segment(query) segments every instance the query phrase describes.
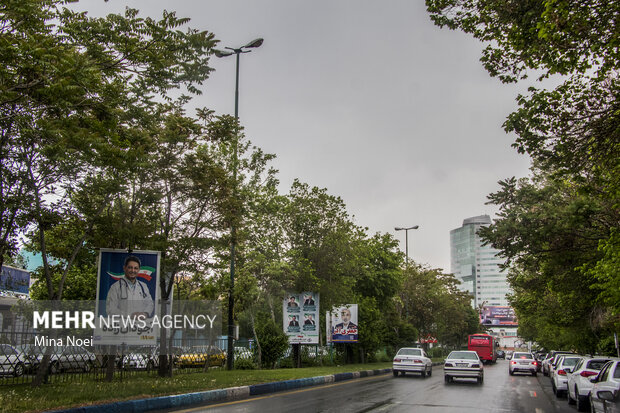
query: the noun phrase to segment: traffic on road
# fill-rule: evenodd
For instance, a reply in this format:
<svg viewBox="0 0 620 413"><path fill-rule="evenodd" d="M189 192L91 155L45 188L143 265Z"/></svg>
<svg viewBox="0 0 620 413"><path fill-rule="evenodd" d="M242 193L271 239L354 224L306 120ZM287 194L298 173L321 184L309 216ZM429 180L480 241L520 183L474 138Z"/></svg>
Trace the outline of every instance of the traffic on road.
<svg viewBox="0 0 620 413"><path fill-rule="evenodd" d="M476 378L462 378L448 382L444 381L444 369L442 365L433 367L433 375L424 377L420 374L411 374L394 376L390 374L375 376L292 391L276 393L230 402L179 410L166 410L178 412L293 412L432 412L485 412L520 413L524 412L545 413L572 413L577 411L576 406L569 405L565 397L558 398L554 393L549 378L542 375L509 374L509 360L499 360L494 364L483 365L485 381L480 384Z"/></svg>

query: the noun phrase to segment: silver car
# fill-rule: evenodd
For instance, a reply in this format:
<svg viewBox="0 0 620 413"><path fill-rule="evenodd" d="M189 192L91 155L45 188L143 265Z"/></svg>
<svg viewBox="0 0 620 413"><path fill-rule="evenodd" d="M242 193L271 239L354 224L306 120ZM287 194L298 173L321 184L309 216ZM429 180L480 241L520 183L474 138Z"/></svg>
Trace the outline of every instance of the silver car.
<svg viewBox="0 0 620 413"><path fill-rule="evenodd" d="M478 355L475 351L466 351L453 351L449 354L444 363L444 378L446 383L452 382L454 378L475 378L479 384L482 384L484 377L483 364Z"/></svg>
<svg viewBox="0 0 620 413"><path fill-rule="evenodd" d="M590 393L591 412L596 413L600 412L611 413L615 413L620 412L620 359L615 359L609 362L602 368L600 372L592 381L594 385Z"/></svg>
<svg viewBox="0 0 620 413"><path fill-rule="evenodd" d="M513 375L517 372L524 372L536 377L538 368L538 362L535 357L532 353L524 352L515 352L512 358L509 363L509 374Z"/></svg>
<svg viewBox="0 0 620 413"><path fill-rule="evenodd" d="M408 372L416 373L420 373L422 377L431 376L432 374L432 362L422 348L401 348L394 357L393 362L393 376L398 376L399 372L403 375Z"/></svg>

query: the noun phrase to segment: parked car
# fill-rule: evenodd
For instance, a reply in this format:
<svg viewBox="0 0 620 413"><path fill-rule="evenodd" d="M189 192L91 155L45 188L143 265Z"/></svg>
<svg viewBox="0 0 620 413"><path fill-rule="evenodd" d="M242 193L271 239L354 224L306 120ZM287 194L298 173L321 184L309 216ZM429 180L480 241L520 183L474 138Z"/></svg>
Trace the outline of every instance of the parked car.
<svg viewBox="0 0 620 413"><path fill-rule="evenodd" d="M180 355L177 360L177 365L180 367L205 367L218 366L223 367L226 363L226 354L216 346L211 345L209 346L203 346L194 348Z"/></svg>
<svg viewBox="0 0 620 413"><path fill-rule="evenodd" d="M533 376L537 376L537 365L538 363L532 353L524 352L514 352L512 358L509 363L509 374L513 375L517 372L525 372Z"/></svg>
<svg viewBox="0 0 620 413"><path fill-rule="evenodd" d="M400 348L393 359L393 375L398 377L399 371L403 376L408 372L420 373L422 377L431 376L432 374L432 362L423 349L419 348Z"/></svg>
<svg viewBox="0 0 620 413"><path fill-rule="evenodd" d="M567 393L568 403L577 405L578 412L588 411L589 407L589 397L593 384L590 379L598 374L602 368L610 359L599 357L583 357L574 368L572 373L568 374Z"/></svg>
<svg viewBox="0 0 620 413"><path fill-rule="evenodd" d="M497 356L497 359L505 359L506 355L505 351L501 350L497 350L496 352Z"/></svg>
<svg viewBox="0 0 620 413"><path fill-rule="evenodd" d="M245 347L234 347L234 358L235 360L240 359L246 359L250 360L254 357L251 350Z"/></svg>
<svg viewBox="0 0 620 413"><path fill-rule="evenodd" d="M571 354L571 352L567 351L552 351L548 353L546 357L543 361L542 367L542 371L545 376L549 376L551 364L555 361L555 356L559 354Z"/></svg>
<svg viewBox="0 0 620 413"><path fill-rule="evenodd" d="M89 372L95 366L97 362L95 354L81 346L64 346L62 347L53 347L49 348L50 355L49 370L51 374L67 371L76 371ZM37 349L36 354L32 359L34 369L37 369L43 358L48 351L48 347L41 347Z"/></svg>
<svg viewBox="0 0 620 413"><path fill-rule="evenodd" d="M446 383L452 382L454 378L476 378L478 383L483 384L484 376L483 364L478 355L475 351L464 351L453 351L449 354L444 363L444 378Z"/></svg>
<svg viewBox="0 0 620 413"><path fill-rule="evenodd" d="M26 355L10 344L0 344L0 375L10 375L18 377L23 375L27 368L27 364L30 365L29 360Z"/></svg>
<svg viewBox="0 0 620 413"><path fill-rule="evenodd" d="M155 346L144 346L139 348L131 349L128 353L123 355L118 361L118 368L128 370L145 370L149 371L153 370L159 366L159 349Z"/></svg>
<svg viewBox="0 0 620 413"><path fill-rule="evenodd" d="M572 373L573 369L581 359L581 356L565 355L558 356L558 358L553 371L552 378L552 388L557 398L560 398L567 392L568 374Z"/></svg>
<svg viewBox="0 0 620 413"><path fill-rule="evenodd" d="M594 413L602 412L609 413L615 413L620 412L620 359L614 359L605 364L597 376L592 379L593 385L590 394L591 411Z"/></svg>
<svg viewBox="0 0 620 413"><path fill-rule="evenodd" d="M541 372L542 370L542 365L547 355L547 353L541 352L535 354L535 357L538 363L537 364L537 372Z"/></svg>

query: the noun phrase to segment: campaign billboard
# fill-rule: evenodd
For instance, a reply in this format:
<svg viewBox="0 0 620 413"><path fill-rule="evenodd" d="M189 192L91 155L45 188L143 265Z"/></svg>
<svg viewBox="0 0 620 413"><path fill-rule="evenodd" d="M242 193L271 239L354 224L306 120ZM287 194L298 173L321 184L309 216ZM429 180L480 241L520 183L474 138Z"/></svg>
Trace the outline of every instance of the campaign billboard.
<svg viewBox="0 0 620 413"><path fill-rule="evenodd" d="M329 341L337 343L338 342L358 343L358 304L349 304L344 306L338 307L333 309L332 312L327 314L327 318L329 321L328 335Z"/></svg>
<svg viewBox="0 0 620 413"><path fill-rule="evenodd" d="M493 326L518 326L517 319L513 308L509 306L484 306L480 314L480 322L482 325Z"/></svg>
<svg viewBox="0 0 620 413"><path fill-rule="evenodd" d="M158 329L149 322L156 313L156 305L160 299L159 285L160 251L134 251L106 249L100 249L97 284L97 298L96 317L102 316L122 321L119 329L119 323L114 323L115 328L99 328L95 330L93 337L94 344L156 345ZM136 327L135 319L140 319L146 321L139 323L140 327Z"/></svg>
<svg viewBox="0 0 620 413"><path fill-rule="evenodd" d="M0 270L0 290L18 294L19 295L29 295L30 277L30 273L26 270L25 270L3 265Z"/></svg>
<svg viewBox="0 0 620 413"><path fill-rule="evenodd" d="M319 338L318 322L319 318L319 294L312 292L304 292L300 294L293 293L287 294L283 301L283 329L289 338L289 343L294 344L319 344Z"/></svg>

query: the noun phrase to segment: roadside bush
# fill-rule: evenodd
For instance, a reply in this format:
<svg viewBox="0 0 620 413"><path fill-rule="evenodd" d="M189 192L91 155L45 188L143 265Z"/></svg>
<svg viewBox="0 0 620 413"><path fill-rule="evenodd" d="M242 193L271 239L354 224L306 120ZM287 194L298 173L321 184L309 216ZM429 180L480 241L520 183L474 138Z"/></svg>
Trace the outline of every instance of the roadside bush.
<svg viewBox="0 0 620 413"><path fill-rule="evenodd" d="M245 358L239 358L235 360L234 365L234 369L239 370L253 370L257 368L257 367L253 360Z"/></svg>
<svg viewBox="0 0 620 413"><path fill-rule="evenodd" d="M379 362L387 362L392 361L393 357L390 357L387 353L386 349L384 348L375 353L375 355L374 359Z"/></svg>
<svg viewBox="0 0 620 413"><path fill-rule="evenodd" d="M263 367L274 368L275 364L284 354L289 345L287 336L282 330L281 325L279 328L276 324L269 316L262 316L257 320L256 331L258 340L261 346L261 355Z"/></svg>

